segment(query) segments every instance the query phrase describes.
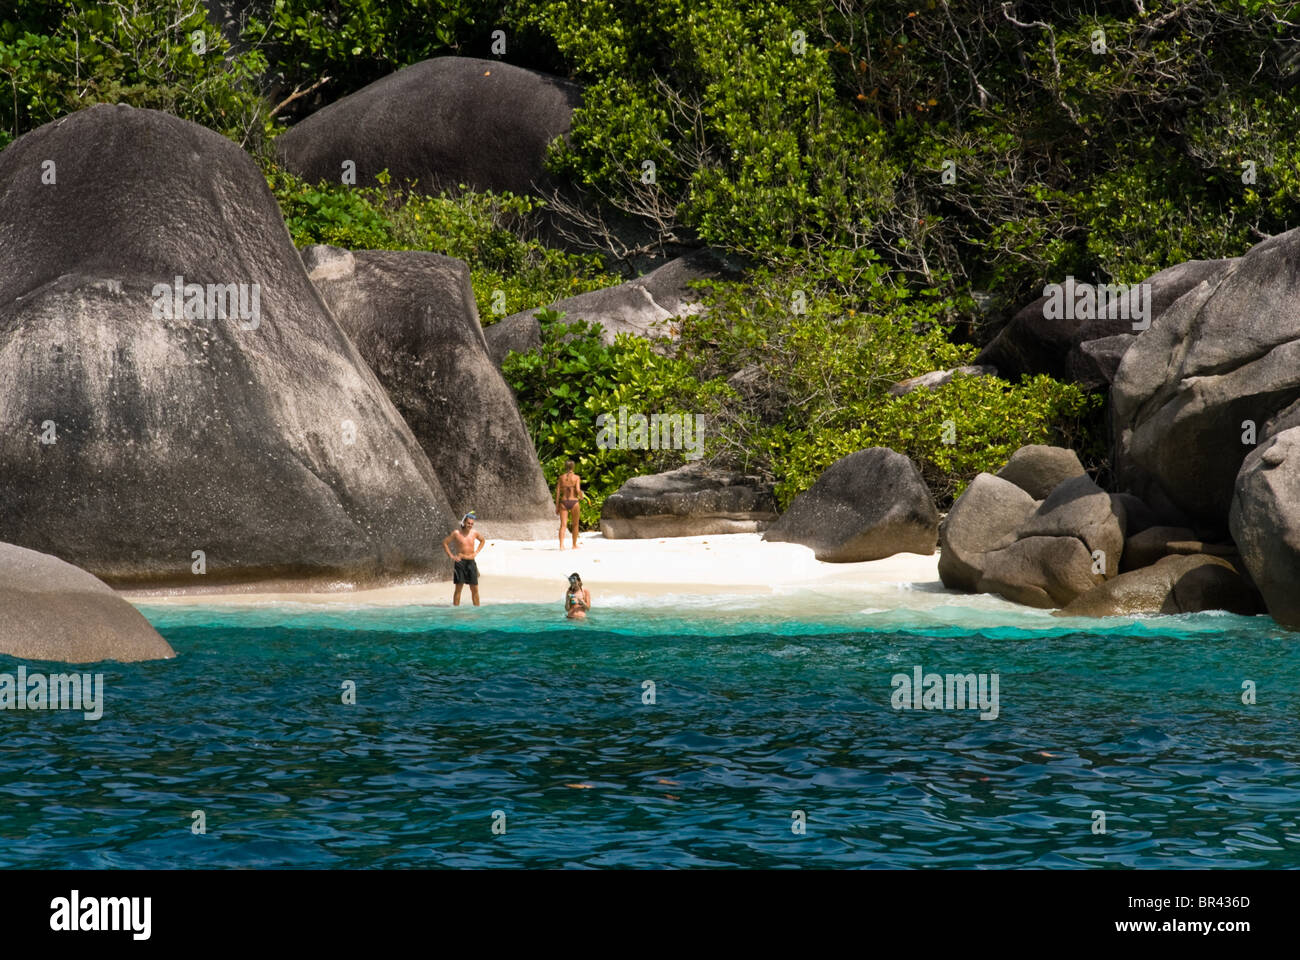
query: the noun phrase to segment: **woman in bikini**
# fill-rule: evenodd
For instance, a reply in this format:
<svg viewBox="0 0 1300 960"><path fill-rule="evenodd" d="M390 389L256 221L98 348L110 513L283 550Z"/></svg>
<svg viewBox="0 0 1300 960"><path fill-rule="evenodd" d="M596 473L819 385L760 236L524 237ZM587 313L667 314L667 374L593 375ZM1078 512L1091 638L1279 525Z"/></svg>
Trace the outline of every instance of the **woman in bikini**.
<svg viewBox="0 0 1300 960"><path fill-rule="evenodd" d="M566 616L570 619L585 619L587 611L591 606L590 592L583 587L580 576L575 572L569 576L569 585L565 597Z"/></svg>
<svg viewBox="0 0 1300 960"><path fill-rule="evenodd" d="M565 463L565 473L558 478L556 489L556 513L560 516L559 535L559 548L563 550L566 523L571 520L572 545L575 550L579 547L578 541L580 517L580 500L589 499L581 490L581 478L574 472L575 464L571 459Z"/></svg>

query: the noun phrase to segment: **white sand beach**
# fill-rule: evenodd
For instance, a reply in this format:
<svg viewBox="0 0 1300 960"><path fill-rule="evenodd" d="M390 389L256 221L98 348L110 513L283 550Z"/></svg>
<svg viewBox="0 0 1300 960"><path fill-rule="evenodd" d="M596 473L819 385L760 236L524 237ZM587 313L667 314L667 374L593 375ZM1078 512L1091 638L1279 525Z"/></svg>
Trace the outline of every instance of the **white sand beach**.
<svg viewBox="0 0 1300 960"><path fill-rule="evenodd" d="M724 595L788 596L792 590L857 591L865 587L922 587L928 592L942 592L937 570L938 555L903 554L880 560L860 563L826 563L816 560L811 549L791 543L765 543L757 533L661 539L606 540L599 532L582 533L578 549L559 549L555 539L532 541L490 540L478 556L482 604L553 602L562 597L569 573L579 572L597 604L603 596L642 601L659 597L704 597ZM336 589L304 589L282 584L175 591L123 591L126 599L152 604L344 603L374 605L451 604L451 582L397 584L375 589L352 589L346 584L335 584ZM466 588L461 604L471 602Z"/></svg>

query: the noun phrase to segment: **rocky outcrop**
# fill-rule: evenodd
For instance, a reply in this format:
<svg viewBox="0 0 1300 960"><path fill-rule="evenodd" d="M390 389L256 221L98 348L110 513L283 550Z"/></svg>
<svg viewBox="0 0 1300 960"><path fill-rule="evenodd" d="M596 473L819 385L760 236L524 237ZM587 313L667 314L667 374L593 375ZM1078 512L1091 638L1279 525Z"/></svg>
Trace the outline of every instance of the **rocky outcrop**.
<svg viewBox="0 0 1300 960"><path fill-rule="evenodd" d="M419 444L308 278L260 169L234 143L204 128L160 112L101 104L66 117L21 137L0 154L0 539L61 557L114 585L208 584L266 578L370 581L413 574L449 576L440 544L453 519L440 483ZM42 186L43 170L58 181Z"/></svg>
<svg viewBox="0 0 1300 960"><path fill-rule="evenodd" d="M993 592L1013 601L1039 607L1060 607L1118 572L1124 534L1123 510L1085 475L1062 481L1015 530L1013 542L978 557L979 576L974 588L979 592ZM963 513L973 515L969 507Z"/></svg>
<svg viewBox="0 0 1300 960"><path fill-rule="evenodd" d="M491 360L479 320L466 263L433 253L410 251L350 251L325 245L304 249L302 256L314 284L379 380L433 465L456 517L475 509L480 530L493 539L535 539L553 534L554 508L532 441L510 389Z"/></svg>
<svg viewBox="0 0 1300 960"><path fill-rule="evenodd" d="M1113 381L1120 362L1141 331L1133 326L1146 321L1135 318L1146 312L1152 324L1181 297L1202 282L1218 282L1235 260L1189 261L1161 271L1144 280L1145 289L1140 292L1131 287L1112 304L1107 302L1104 316L1091 316L1091 311L1077 312L1078 297L1074 297L1068 317L1047 317L1048 296L1043 296L1022 308L979 354L975 363L995 365L1002 377L1013 380L1042 373L1061 379L1071 379L1090 389L1104 388ZM1070 281L1071 293L1077 286Z"/></svg>
<svg viewBox="0 0 1300 960"><path fill-rule="evenodd" d="M1039 503L1018 486L988 473L979 473L953 505L940 527L938 572L945 587L974 592L983 575L986 554L1010 545L1015 541L1016 532L1035 512Z"/></svg>
<svg viewBox="0 0 1300 960"><path fill-rule="evenodd" d="M108 661L131 662L175 657L173 649L132 605L119 597L111 588L85 571L52 556L0 542L0 654L30 660L78 663Z"/></svg>
<svg viewBox="0 0 1300 960"><path fill-rule="evenodd" d="M766 541L800 543L813 549L818 560L833 562L858 562L884 558L902 552L932 555L938 538L938 513L918 468L910 459L887 448L874 447L852 453L831 465L810 489L796 497L782 517L763 534Z"/></svg>
<svg viewBox="0 0 1300 960"><path fill-rule="evenodd" d="M756 532L762 530L778 516L772 484L753 477L720 470L695 462L664 473L633 478L603 502L600 526L602 534L609 539L657 538Z"/></svg>
<svg viewBox="0 0 1300 960"><path fill-rule="evenodd" d="M1040 607L1059 607L1118 573L1124 543L1125 509L1120 499L1104 492L1087 475L1069 476L1057 483L1042 501L1037 501L1022 487L999 475L979 474L955 502L941 529L940 577L948 588L995 593L1013 601ZM1072 472L1071 460L1053 447L1020 448L1003 471L1040 491L1052 469L1061 475Z"/></svg>
<svg viewBox="0 0 1300 960"><path fill-rule="evenodd" d="M1001 377L1013 381L1042 372L1061 379L1064 375L1064 358L1069 353L1071 337L1078 327L1076 323L1045 322L1043 312L1048 297L1043 296L1019 309L990 342L976 355L975 364L995 366Z"/></svg>
<svg viewBox="0 0 1300 960"><path fill-rule="evenodd" d="M1236 261L1229 259L1217 260L1197 260L1181 263L1158 272L1142 282L1148 288L1139 296L1133 287L1117 306L1114 316L1096 317L1082 322L1071 338L1070 352L1066 355L1065 373L1068 378L1088 388L1105 388L1113 382L1124 355L1142 331L1135 328L1133 319L1143 307L1149 314L1149 321L1153 323L1182 296L1202 283L1216 284Z"/></svg>
<svg viewBox="0 0 1300 960"><path fill-rule="evenodd" d="M723 255L708 248L691 252L629 282L563 299L549 305L548 309L564 314L564 321L570 323L580 320L600 323L603 328L602 340L611 344L619 333L649 338L676 338L676 332L670 322L672 318L692 315L700 311L700 294L689 286L692 282L734 276L736 266ZM507 317L494 326L510 323L509 331L524 328L526 332L518 334L523 340L531 339L538 310L530 309Z"/></svg>
<svg viewBox="0 0 1300 960"><path fill-rule="evenodd" d="M1195 540L1195 532L1189 528L1172 526L1156 526L1145 529L1126 538L1120 569L1126 572L1151 565L1173 552L1202 552L1200 551L1175 551L1170 549L1171 544L1178 544Z"/></svg>
<svg viewBox="0 0 1300 960"><path fill-rule="evenodd" d="M1234 544L1208 542L1198 539L1194 531L1187 528L1156 525L1126 538L1120 570L1126 571L1149 566L1170 555L1209 555L1227 558L1233 561L1239 560L1239 554Z"/></svg>
<svg viewBox="0 0 1300 960"><path fill-rule="evenodd" d="M1046 536L1075 538L1082 542L1106 577L1117 575L1125 537L1125 519L1122 508L1086 475L1064 480L1044 499L1035 512L1017 531L1018 539Z"/></svg>
<svg viewBox="0 0 1300 960"><path fill-rule="evenodd" d="M1126 519L1126 534L1130 536L1155 526L1166 525L1177 525L1159 517L1152 508L1138 497L1128 493L1120 492L1111 494L1112 498L1124 511ZM1184 519L1179 515L1176 520Z"/></svg>
<svg viewBox="0 0 1300 960"><path fill-rule="evenodd" d="M1263 242L1229 265L1215 284L1203 283L1187 292L1143 333L1125 355L1111 392L1115 442L1114 462L1119 485L1160 509L1163 502L1171 504L1212 537L1225 533L1239 468L1263 435L1265 422L1300 397L1300 315L1293 306L1300 297L1300 230L1294 230Z"/></svg>
<svg viewBox="0 0 1300 960"><path fill-rule="evenodd" d="M1103 578L1092 573L1093 558L1081 539L1069 536L1034 536L1017 540L1005 547L984 555L981 576L976 585L976 592L997 594L1012 601L1040 608L1058 607L1068 603L1077 596L1092 589Z"/></svg>
<svg viewBox="0 0 1300 960"><path fill-rule="evenodd" d="M1065 480L1085 475L1085 470L1073 450L1051 446L1034 444L1024 446L1016 450L997 476L1018 486L1036 500L1043 500Z"/></svg>
<svg viewBox="0 0 1300 960"><path fill-rule="evenodd" d="M1103 389L1112 382L1125 353L1132 344L1137 334L1130 332L1081 341L1072 347L1066 359L1066 378L1090 389Z"/></svg>
<svg viewBox="0 0 1300 960"><path fill-rule="evenodd" d="M1281 625L1300 630L1300 526L1300 428L1292 427L1274 435L1247 457L1237 478L1230 513L1231 532L1246 568L1266 602L1268 611Z"/></svg>
<svg viewBox="0 0 1300 960"><path fill-rule="evenodd" d="M541 327L533 312L527 311L512 315L483 328L488 353L494 365L500 368L510 352L524 353L538 348L541 344Z"/></svg>
<svg viewBox="0 0 1300 960"><path fill-rule="evenodd" d="M1124 573L1078 596L1057 612L1059 616L1095 617L1150 614L1177 614L1216 610L1252 615L1262 610L1259 595L1228 561L1220 557L1205 555L1165 556L1153 565Z"/></svg>
<svg viewBox="0 0 1300 960"><path fill-rule="evenodd" d="M396 183L417 180L421 189L430 193L464 184L477 191L546 192L553 183L544 166L548 144L569 131L573 109L581 102L581 87L568 81L494 60L442 56L408 66L312 114L277 138L276 148L286 168L311 182L340 182L347 162L355 164L356 185L374 185L376 175L386 169Z"/></svg>

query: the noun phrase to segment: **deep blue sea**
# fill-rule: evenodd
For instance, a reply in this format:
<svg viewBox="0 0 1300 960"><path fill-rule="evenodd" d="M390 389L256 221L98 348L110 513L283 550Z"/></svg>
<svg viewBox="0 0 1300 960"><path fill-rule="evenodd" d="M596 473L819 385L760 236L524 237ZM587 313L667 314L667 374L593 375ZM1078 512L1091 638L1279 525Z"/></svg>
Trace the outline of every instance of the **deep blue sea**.
<svg viewBox="0 0 1300 960"><path fill-rule="evenodd" d="M1300 862L1300 642L1266 618L1205 615L1080 623L1029 612L1008 626L986 612L939 606L924 612L841 609L801 621L768 602L607 607L577 626L556 616L556 605L367 608L146 606L141 608L179 653L174 661L89 667L105 676L106 705L99 722L68 712L0 712L0 868L833 867L943 868L1292 867ZM973 710L895 710L891 677L923 671L999 674L999 716L985 721ZM1257 703L1243 704L1243 681L1255 682ZM15 672L19 662L0 656L0 672ZM355 683L356 704L343 703L346 683ZM201 810L207 833L193 832Z"/></svg>

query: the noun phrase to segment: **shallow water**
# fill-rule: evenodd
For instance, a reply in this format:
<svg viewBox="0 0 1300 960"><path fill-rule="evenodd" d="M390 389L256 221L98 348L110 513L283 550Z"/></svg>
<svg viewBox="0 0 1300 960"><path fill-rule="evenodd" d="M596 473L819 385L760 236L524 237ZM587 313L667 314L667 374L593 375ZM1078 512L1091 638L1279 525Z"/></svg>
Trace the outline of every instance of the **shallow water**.
<svg viewBox="0 0 1300 960"><path fill-rule="evenodd" d="M609 866L878 867L1289 867L1300 863L1300 648L1268 618L1202 615L1133 621L1062 621L1041 613L955 605L952 597L930 594L906 606L873 599L668 601L652 607L609 597L584 625L564 621L555 605L364 608L269 605L247 609L158 606L142 608L179 653L173 662L102 666L108 700L101 721L70 712L0 712L0 867L252 867ZM973 710L894 710L891 678L918 665L927 672L999 674L999 716L986 722ZM1258 684L1257 704L1242 704L1244 680ZM356 683L356 705L341 703L344 681ZM793 810L806 815L806 835L791 832ZM191 832L197 809L205 813L207 834ZM1105 812L1106 834L1093 833L1097 810ZM655 683L655 703L642 702L647 679ZM19 662L0 657L0 672L15 672Z"/></svg>

